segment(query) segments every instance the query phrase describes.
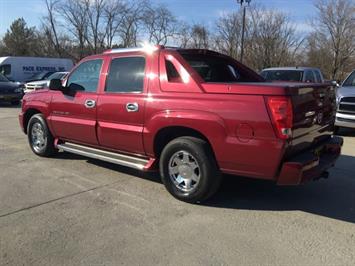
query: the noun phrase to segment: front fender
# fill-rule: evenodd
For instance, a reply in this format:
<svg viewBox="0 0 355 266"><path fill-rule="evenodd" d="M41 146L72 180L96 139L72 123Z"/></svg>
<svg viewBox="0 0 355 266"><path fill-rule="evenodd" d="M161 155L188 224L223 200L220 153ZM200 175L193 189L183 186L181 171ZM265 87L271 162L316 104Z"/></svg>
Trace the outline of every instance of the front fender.
<svg viewBox="0 0 355 266"><path fill-rule="evenodd" d="M51 125L47 119L50 113L50 107L51 97L48 95L40 95L42 96L37 98L31 97L25 97L22 106L22 111L20 115L20 121L22 128L23 126L24 131L26 131L25 124L27 120L26 114L30 111L35 111L35 113L39 113L38 112L42 113L46 120L50 130L52 131Z"/></svg>

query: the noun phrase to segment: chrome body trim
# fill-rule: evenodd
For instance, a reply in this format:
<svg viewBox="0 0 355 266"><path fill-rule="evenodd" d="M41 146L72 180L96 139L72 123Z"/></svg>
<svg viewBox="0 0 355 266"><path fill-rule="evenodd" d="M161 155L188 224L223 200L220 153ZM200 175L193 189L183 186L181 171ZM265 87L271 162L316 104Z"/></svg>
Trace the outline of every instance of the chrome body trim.
<svg viewBox="0 0 355 266"><path fill-rule="evenodd" d="M129 167L140 170L143 170L145 166L149 161L149 159L146 159L127 155L108 151L103 150L72 143L68 142L57 145L57 148L72 153L84 156L91 158L97 159L120 165Z"/></svg>

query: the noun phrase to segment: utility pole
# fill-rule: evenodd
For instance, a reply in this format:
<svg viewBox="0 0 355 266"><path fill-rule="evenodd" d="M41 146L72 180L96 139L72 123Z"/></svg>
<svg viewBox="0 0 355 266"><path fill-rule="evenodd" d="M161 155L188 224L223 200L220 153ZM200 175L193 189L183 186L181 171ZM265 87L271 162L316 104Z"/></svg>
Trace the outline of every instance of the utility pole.
<svg viewBox="0 0 355 266"><path fill-rule="evenodd" d="M243 8L242 27L241 47L240 60L241 64L243 62L244 48L244 40L245 32L246 8L246 3L249 7L251 0L237 0L238 4Z"/></svg>

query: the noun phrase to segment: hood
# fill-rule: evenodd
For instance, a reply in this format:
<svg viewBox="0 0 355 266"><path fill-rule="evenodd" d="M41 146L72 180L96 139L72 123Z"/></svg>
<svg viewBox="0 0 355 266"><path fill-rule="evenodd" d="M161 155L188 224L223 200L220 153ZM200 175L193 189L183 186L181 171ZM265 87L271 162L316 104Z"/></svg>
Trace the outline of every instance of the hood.
<svg viewBox="0 0 355 266"><path fill-rule="evenodd" d="M344 86L346 87L341 87L337 89L337 97L339 98L351 96L355 96L355 86Z"/></svg>
<svg viewBox="0 0 355 266"><path fill-rule="evenodd" d="M0 82L0 90L8 90L15 89L19 87L19 84L18 84L14 82Z"/></svg>

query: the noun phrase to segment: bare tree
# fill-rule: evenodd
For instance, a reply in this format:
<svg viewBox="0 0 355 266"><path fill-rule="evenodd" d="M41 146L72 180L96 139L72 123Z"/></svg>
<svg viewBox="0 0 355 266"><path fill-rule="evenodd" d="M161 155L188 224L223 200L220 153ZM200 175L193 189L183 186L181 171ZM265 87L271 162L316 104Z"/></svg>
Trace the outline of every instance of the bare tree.
<svg viewBox="0 0 355 266"><path fill-rule="evenodd" d="M239 57L240 50L241 36L242 27L241 22L242 15L241 12L236 12L232 13L223 14L218 20L217 19L215 36L214 40L216 49L221 52L235 58Z"/></svg>
<svg viewBox="0 0 355 266"><path fill-rule="evenodd" d="M188 24L182 21L177 25L176 33L174 37L174 41L179 47L184 48L188 48L189 45L191 40L191 26Z"/></svg>
<svg viewBox="0 0 355 266"><path fill-rule="evenodd" d="M56 54L60 57L62 56L62 48L60 44L58 34L57 27L57 23L56 16L57 18L56 10L59 3L59 0L45 0L45 4L47 11L47 15L43 19L42 25L44 33L50 43L50 45L54 47L54 50Z"/></svg>
<svg viewBox="0 0 355 266"><path fill-rule="evenodd" d="M267 10L263 8L252 8L250 10L248 30L248 35L246 39L246 62L258 70L260 70L266 67L289 65L294 64L294 58L304 39L299 38L294 27L290 23L289 17L283 12L275 10Z"/></svg>
<svg viewBox="0 0 355 266"><path fill-rule="evenodd" d="M64 25L69 32L71 33L73 38L77 41L78 45L78 59L82 58L87 54L86 49L86 42L88 38L88 27L89 23L87 6L85 2L87 0L74 0L72 1L65 1L60 5L59 10L62 15L64 21Z"/></svg>
<svg viewBox="0 0 355 266"><path fill-rule="evenodd" d="M122 21L119 26L118 31L118 35L120 39L120 47L128 47L137 46L138 42L138 38L140 27L143 22L143 18L142 14L144 14L149 4L146 0L142 0L140 1L133 1L126 5L125 14Z"/></svg>
<svg viewBox="0 0 355 266"><path fill-rule="evenodd" d="M106 44L108 48L112 48L114 39L118 34L120 27L122 27L127 12L127 8L124 2L123 2L119 0L109 0L105 6L104 11L104 17L106 26L105 27Z"/></svg>
<svg viewBox="0 0 355 266"><path fill-rule="evenodd" d="M313 23L315 30L311 35L309 39L310 44L313 44L308 53L310 59L314 59L315 53L324 56L324 54L328 54L329 62L331 65L328 75L333 79L339 79L343 78L346 71L355 66L355 6L353 0L318 0L315 4L318 13ZM322 62L317 62L324 66L328 63Z"/></svg>
<svg viewBox="0 0 355 266"><path fill-rule="evenodd" d="M177 32L176 28L177 20L170 10L161 5L157 7L149 7L146 11L143 20L145 29L147 30L148 40L150 43L166 45L169 39L174 37Z"/></svg>
<svg viewBox="0 0 355 266"><path fill-rule="evenodd" d="M104 13L106 8L106 0L84 0L86 13L87 13L87 17L89 24L87 33L85 36L87 42L93 53L97 53L105 47L104 43L106 36L106 27L103 26Z"/></svg>
<svg viewBox="0 0 355 266"><path fill-rule="evenodd" d="M206 26L205 26L201 24L196 24L192 26L191 33L191 42L190 47L192 48L203 49L207 49L209 48L210 38L210 33Z"/></svg>

